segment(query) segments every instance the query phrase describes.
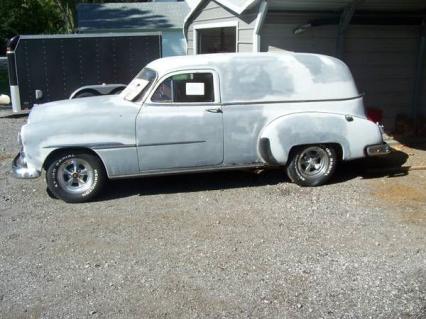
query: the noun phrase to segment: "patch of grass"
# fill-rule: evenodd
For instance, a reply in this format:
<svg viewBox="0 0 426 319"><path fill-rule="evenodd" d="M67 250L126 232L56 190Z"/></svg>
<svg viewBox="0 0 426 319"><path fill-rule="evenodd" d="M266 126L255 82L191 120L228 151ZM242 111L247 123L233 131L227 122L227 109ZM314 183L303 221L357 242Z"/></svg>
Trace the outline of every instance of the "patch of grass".
<svg viewBox="0 0 426 319"><path fill-rule="evenodd" d="M7 70L0 70L0 94L5 94L10 95L10 92L8 78L8 74Z"/></svg>

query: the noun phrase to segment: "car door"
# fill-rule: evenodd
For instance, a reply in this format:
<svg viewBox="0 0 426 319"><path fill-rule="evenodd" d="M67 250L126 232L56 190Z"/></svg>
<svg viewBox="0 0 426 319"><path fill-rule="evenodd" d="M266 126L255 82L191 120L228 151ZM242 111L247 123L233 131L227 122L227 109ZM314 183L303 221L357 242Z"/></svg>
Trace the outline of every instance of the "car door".
<svg viewBox="0 0 426 319"><path fill-rule="evenodd" d="M172 73L162 78L145 102L137 118L136 130L139 164L141 172L153 170L176 170L194 167L213 166L220 165L223 161L223 120L218 85L219 81L217 73L212 70L199 70L195 71L185 71Z"/></svg>

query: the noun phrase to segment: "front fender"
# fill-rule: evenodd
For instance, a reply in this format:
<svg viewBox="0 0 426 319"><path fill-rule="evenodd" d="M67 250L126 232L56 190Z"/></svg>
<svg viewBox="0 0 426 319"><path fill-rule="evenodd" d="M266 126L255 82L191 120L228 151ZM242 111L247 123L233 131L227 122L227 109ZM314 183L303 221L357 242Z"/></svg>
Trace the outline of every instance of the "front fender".
<svg viewBox="0 0 426 319"><path fill-rule="evenodd" d="M294 113L280 117L269 123L262 131L259 138L258 149L259 155L264 162L273 164L286 165L290 151L294 146L310 144L339 144L343 150L342 158L345 160L363 157L365 156L365 147L368 145L377 144L382 142L382 138L380 130L378 126L364 118L353 116L346 116L341 114L314 112L305 112L301 113Z"/></svg>
<svg viewBox="0 0 426 319"><path fill-rule="evenodd" d="M48 122L39 122L27 124L23 126L21 132L23 148L29 168L41 171L46 160L51 153L58 150L69 149L89 149L98 155L103 162L107 171L108 176L136 174L139 170L135 137L135 121L133 115L111 116L100 114L96 117L86 116L74 116L67 119Z"/></svg>

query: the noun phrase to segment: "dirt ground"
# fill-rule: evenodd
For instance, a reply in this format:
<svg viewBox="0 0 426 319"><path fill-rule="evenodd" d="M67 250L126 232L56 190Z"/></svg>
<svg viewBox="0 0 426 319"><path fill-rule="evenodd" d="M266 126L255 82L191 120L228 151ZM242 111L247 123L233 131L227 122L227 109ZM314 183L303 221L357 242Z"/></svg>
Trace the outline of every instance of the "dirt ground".
<svg viewBox="0 0 426 319"><path fill-rule="evenodd" d="M290 183L281 170L268 171L258 175L248 172L233 172L125 180L110 183L105 193L96 202L72 205L48 197L43 177L33 180L15 180L10 173L10 163L17 151L16 136L20 126L25 122L24 118L0 118L0 318L316 318L426 318L426 170L413 169L426 164L426 147L394 145L395 150L391 158L351 162L340 165L336 176L329 185L316 188L301 188Z"/></svg>

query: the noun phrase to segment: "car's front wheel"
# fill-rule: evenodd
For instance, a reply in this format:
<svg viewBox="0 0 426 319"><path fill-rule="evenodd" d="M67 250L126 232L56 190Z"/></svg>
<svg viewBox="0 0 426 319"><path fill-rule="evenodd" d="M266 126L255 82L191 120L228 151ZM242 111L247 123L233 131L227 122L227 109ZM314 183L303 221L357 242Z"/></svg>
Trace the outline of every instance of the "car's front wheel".
<svg viewBox="0 0 426 319"><path fill-rule="evenodd" d="M330 179L334 172L336 167L337 161L336 151L333 147L326 145L310 145L306 146L302 146L297 148L293 154L287 167L287 173L290 179L295 183L301 186L317 186L325 184Z"/></svg>
<svg viewBox="0 0 426 319"><path fill-rule="evenodd" d="M70 203L76 203L85 202L91 200L100 192L106 181L106 174L102 163L98 157L94 155L81 152L66 152L59 155L51 161L46 173L47 186L54 196Z"/></svg>

